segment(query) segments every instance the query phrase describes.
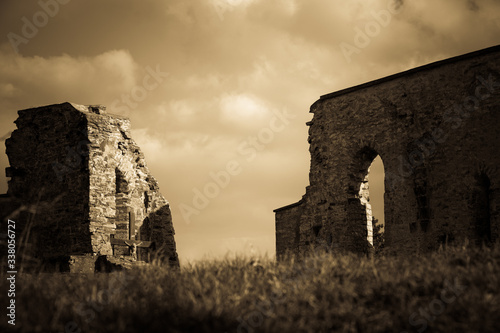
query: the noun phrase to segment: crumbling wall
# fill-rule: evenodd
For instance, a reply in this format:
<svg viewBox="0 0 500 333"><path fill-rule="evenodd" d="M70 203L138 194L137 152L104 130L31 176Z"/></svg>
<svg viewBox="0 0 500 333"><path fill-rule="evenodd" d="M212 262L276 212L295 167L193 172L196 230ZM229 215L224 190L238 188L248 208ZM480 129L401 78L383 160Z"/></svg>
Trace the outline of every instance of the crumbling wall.
<svg viewBox="0 0 500 333"><path fill-rule="evenodd" d="M402 253L433 250L445 243L469 241L477 243L490 243L498 239L500 232L500 125L500 46L483 50L431 64L385 78L323 96L310 107L314 117L308 124L311 161L309 177L310 183L300 205L300 214L294 212L295 207L276 210L277 254L295 248L297 253L305 253L311 245L320 242L335 248L357 252L370 252L367 197L369 192L364 186L370 164L378 154L382 158L385 170L385 246L391 251ZM298 215L300 235L293 240L279 236L292 233L296 228Z"/></svg>
<svg viewBox="0 0 500 333"><path fill-rule="evenodd" d="M6 175L11 178L8 183L8 196L18 203L11 216L18 226L18 237L21 236L20 229L24 232L22 236L28 238L34 254L39 257L59 256L69 253L91 252L91 234L87 224L89 199L88 194L88 152L86 134L87 121L84 113L76 112L69 103L56 106L36 108L18 111L19 116L16 122L17 128L6 142L6 150L10 165L6 170Z"/></svg>
<svg viewBox="0 0 500 333"><path fill-rule="evenodd" d="M2 203L15 202L17 207L9 212L9 217L18 220L34 254L46 261L61 257L70 258L69 266L72 271L89 271L89 257L107 256L111 261L113 256L134 256L134 260L148 258L147 254L156 249L174 266L178 265L173 226L169 205L159 191L159 185L147 168L143 153L130 136L130 122L127 118L107 113L104 107L65 103L20 111L16 123L18 128L6 142L10 166L6 171L10 178L8 195L2 199ZM113 245L113 239L127 241Z"/></svg>
<svg viewBox="0 0 500 333"><path fill-rule="evenodd" d="M127 118L109 115L103 112L88 114L88 135L90 143L89 173L90 183L90 227L93 235L92 242L93 252L108 255L112 254L109 238L112 233L116 239L129 239L151 241L172 263L177 261L172 220L169 205L159 191L158 183L148 170L144 156L139 147L130 136L130 122ZM117 245L116 249L121 255L126 253L130 250L124 246ZM134 219L132 224L130 218Z"/></svg>

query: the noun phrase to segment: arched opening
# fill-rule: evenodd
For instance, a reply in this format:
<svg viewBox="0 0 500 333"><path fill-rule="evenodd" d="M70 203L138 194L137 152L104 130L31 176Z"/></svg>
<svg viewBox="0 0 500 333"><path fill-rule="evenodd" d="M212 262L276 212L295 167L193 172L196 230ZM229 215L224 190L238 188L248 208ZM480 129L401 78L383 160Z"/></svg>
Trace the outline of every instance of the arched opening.
<svg viewBox="0 0 500 333"><path fill-rule="evenodd" d="M375 150L366 146L354 157L350 175L351 183L348 194L347 219L354 238L352 240L356 247L360 249L374 248L376 253L383 247L384 217L384 184L385 180L384 167L381 158Z"/></svg>
<svg viewBox="0 0 500 333"><path fill-rule="evenodd" d="M359 196L361 204L365 206L366 214L367 240L373 247L380 247L381 235L383 235L384 215L384 169L383 162L378 154L373 160L367 170L364 179L361 183L359 191Z"/></svg>
<svg viewBox="0 0 500 333"><path fill-rule="evenodd" d="M374 247L376 251L383 248L384 242L385 217L384 214L384 203L385 185L384 187L385 177L384 166L381 157L378 155L373 161L369 167L367 176L369 193L369 201L371 208L371 222L367 213L367 219L368 237L370 237L370 228L372 233L371 242L369 241Z"/></svg>

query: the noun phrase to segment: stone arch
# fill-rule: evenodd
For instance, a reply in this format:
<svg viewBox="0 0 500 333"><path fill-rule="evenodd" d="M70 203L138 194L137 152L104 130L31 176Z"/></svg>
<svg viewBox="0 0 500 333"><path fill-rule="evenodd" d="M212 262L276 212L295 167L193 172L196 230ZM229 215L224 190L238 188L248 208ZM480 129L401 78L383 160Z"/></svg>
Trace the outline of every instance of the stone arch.
<svg viewBox="0 0 500 333"><path fill-rule="evenodd" d="M349 181L347 195L347 219L351 229L354 231L353 236L357 238L354 241L357 248L362 247L365 252L372 248L374 243L373 234L373 217L372 208L370 202L370 198L368 181L369 169L376 157L380 156L376 150L370 146L364 146L354 155L349 171Z"/></svg>

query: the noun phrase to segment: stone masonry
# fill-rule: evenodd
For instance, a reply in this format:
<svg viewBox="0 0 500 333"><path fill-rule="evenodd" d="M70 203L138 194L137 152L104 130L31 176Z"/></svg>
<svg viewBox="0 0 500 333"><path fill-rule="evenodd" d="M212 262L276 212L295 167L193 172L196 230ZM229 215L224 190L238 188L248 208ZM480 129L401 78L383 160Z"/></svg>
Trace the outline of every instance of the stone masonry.
<svg viewBox="0 0 500 333"><path fill-rule="evenodd" d="M116 264L149 260L152 253L159 254L174 266L178 266L174 232L169 204L160 193L158 183L148 170L143 153L130 136L130 122L127 118L106 113L103 106L86 106L68 103L64 103L18 111L19 116L16 122L17 128L6 142L7 152L10 164L6 171L9 182L8 193L0 197L1 217L14 219L19 227L17 233L29 247L29 252L45 264L55 263L63 270L78 272L92 272L97 258Z"/></svg>
<svg viewBox="0 0 500 333"><path fill-rule="evenodd" d="M308 122L311 163L309 178L310 184L301 200L294 204L276 209L276 251L279 258L286 253L304 254L316 245L330 249L362 253L371 252L371 215L367 182L368 168L375 157L380 154L385 170L385 246L387 251L406 254L433 250L444 244L456 243L489 244L499 240L500 222L500 45L433 63L323 96L311 106L313 120Z"/></svg>

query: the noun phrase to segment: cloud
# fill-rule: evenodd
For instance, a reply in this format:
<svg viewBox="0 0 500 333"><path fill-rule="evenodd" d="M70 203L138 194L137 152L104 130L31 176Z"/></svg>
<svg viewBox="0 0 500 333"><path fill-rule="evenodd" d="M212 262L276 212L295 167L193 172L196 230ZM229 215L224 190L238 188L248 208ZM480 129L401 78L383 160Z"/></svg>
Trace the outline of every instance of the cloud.
<svg viewBox="0 0 500 333"><path fill-rule="evenodd" d="M13 84L9 83L2 83L0 87L0 96L3 97L7 97L5 98L11 97L16 93L16 89Z"/></svg>
<svg viewBox="0 0 500 333"><path fill-rule="evenodd" d="M230 94L224 93L220 99L220 107L223 119L228 120L234 123L243 124L251 124L256 121L261 120L270 114L268 106L266 106L264 101L253 95L244 93L240 94Z"/></svg>
<svg viewBox="0 0 500 333"><path fill-rule="evenodd" d="M468 0L467 3L467 7L468 5L469 10L474 11L478 11L480 8L476 2L477 1L472 0Z"/></svg>
<svg viewBox="0 0 500 333"><path fill-rule="evenodd" d="M157 160L163 149L161 143L158 139L149 134L147 129L144 128L140 129L132 129L131 131L132 137L141 149L145 156L146 161L153 163Z"/></svg>
<svg viewBox="0 0 500 333"><path fill-rule="evenodd" d="M92 57L75 57L64 55L51 57L29 56L24 56L14 53L8 45L4 44L0 46L0 108L0 136L15 129L14 122L17 110L44 105L60 103L68 101L83 104L107 104L121 93L134 85L137 75L137 65L128 51L120 50L111 50ZM0 175L0 190L6 192L5 177L3 171ZM0 168L5 168L8 162L2 158Z"/></svg>
<svg viewBox="0 0 500 333"><path fill-rule="evenodd" d="M211 0L210 2L219 16L222 21L226 12L237 11L244 11L250 6L260 1L261 0Z"/></svg>
<svg viewBox="0 0 500 333"><path fill-rule="evenodd" d="M184 123L192 121L194 116L195 116L196 112L194 108L187 99L183 99L179 100L175 99L168 102L165 102L158 106L157 113L158 111L158 116L164 118L171 117L180 123Z"/></svg>
<svg viewBox="0 0 500 333"><path fill-rule="evenodd" d="M38 56L29 57L16 54L4 45L0 50L0 82L1 92L16 104L26 107L69 101L84 104L96 104L111 100L114 96L118 96L120 92L131 88L135 84L137 73L137 65L128 51L120 50L111 50L93 57L72 57L66 54L47 58Z"/></svg>

